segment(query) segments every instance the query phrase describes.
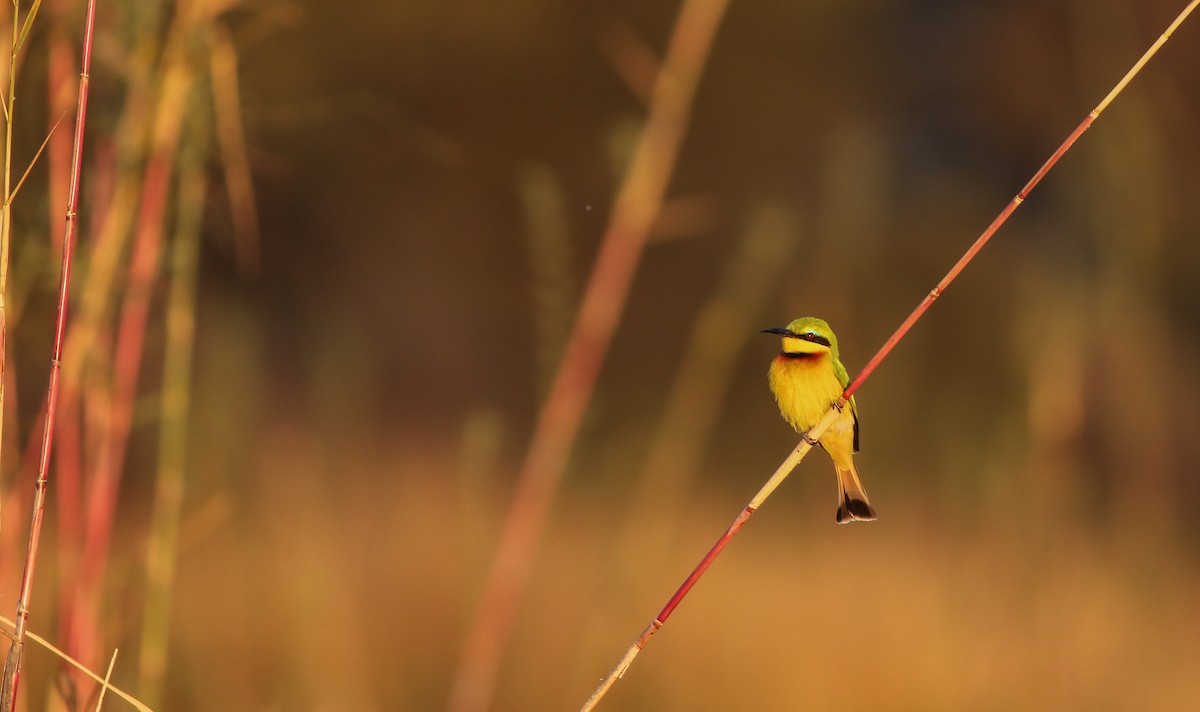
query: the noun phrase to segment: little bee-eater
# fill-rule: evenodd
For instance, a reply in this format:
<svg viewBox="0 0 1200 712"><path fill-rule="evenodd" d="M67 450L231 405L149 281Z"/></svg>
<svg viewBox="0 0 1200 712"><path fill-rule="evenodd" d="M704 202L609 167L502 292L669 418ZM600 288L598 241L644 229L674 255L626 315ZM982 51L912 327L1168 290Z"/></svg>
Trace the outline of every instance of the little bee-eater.
<svg viewBox="0 0 1200 712"><path fill-rule="evenodd" d="M787 327L764 329L763 332L782 335L782 352L772 361L769 371L769 385L784 419L811 444L807 431L820 421L848 385L849 375L840 360L836 336L824 320L812 316L793 320ZM830 456L835 466L838 483L837 523L876 520L876 514L869 502L853 462L853 454L859 450L859 427L855 402L852 396L846 406L819 440L819 444Z"/></svg>

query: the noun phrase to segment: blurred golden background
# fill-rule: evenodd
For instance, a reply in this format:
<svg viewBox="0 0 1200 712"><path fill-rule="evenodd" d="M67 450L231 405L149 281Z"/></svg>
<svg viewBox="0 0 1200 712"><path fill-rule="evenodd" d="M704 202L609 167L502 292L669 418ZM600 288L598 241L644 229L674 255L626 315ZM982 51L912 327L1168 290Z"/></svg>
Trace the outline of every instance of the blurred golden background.
<svg viewBox="0 0 1200 712"><path fill-rule="evenodd" d="M157 710L445 710L539 410L546 397L647 114L648 91L680 10L679 2L261 2L210 6L200 37L226 36L236 56L236 92L257 213L256 269L237 244L238 201L225 198L232 173L219 152L220 98L210 126L184 111L182 136L209 136L184 475L164 671L155 679ZM819 709L1193 709L1200 698L1200 476L1200 280L1200 18L1192 18L1099 120L858 393L863 450L856 460L880 519L871 525L835 526L833 473L822 452L807 459L739 536L599 707L616 710ZM1183 0L733 2L720 22L691 106L679 154L548 518L498 666L490 710L576 709L798 439L780 418L765 384L778 339L755 332L809 314L831 322L852 376L1183 6ZM161 423L135 411L90 665L101 671L117 646L116 684L138 696L147 554ZM98 35L89 149L120 152L121 102L135 93L138 21L167 38L189 5L161 4L155 19L108 8ZM33 273L27 332L14 331L22 407L10 453L37 427L52 302L47 276ZM162 390L167 277L156 282L138 402ZM4 500L4 601L14 602L28 511L11 496ZM60 568L51 554L41 566L31 629L57 640ZM63 709L55 661L29 652L29 706ZM204 53L199 87L223 75ZM90 275L84 226L79 290ZM5 471L19 485L15 455Z"/></svg>

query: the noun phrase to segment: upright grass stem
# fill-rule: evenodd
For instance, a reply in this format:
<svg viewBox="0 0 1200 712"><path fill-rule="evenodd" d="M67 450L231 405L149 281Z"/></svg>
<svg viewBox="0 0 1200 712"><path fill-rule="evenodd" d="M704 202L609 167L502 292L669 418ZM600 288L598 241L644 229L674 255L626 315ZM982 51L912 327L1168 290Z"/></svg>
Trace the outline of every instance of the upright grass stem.
<svg viewBox="0 0 1200 712"><path fill-rule="evenodd" d="M81 53L81 69L78 91L70 176L66 207L61 266L50 373L47 387L46 408L27 550L17 606L14 636L0 682L0 710L15 710L25 633L28 625L30 599L44 512L47 477L58 398L60 372L70 285L71 266L77 228L77 212L84 131L86 118L95 12L95 0L88 0Z"/></svg>
<svg viewBox="0 0 1200 712"><path fill-rule="evenodd" d="M4 415L6 410L5 395L8 313L8 278L10 255L12 212L12 204L15 194L12 184L12 155L14 118L15 112L17 63L20 50L38 13L42 0L35 0L22 23L19 0L14 0L12 10L12 31L7 78L7 91L3 107L5 121L3 183L3 202L0 206L0 437L3 432Z"/></svg>
<svg viewBox="0 0 1200 712"><path fill-rule="evenodd" d="M171 592L175 576L175 557L183 499L192 355L195 330L196 286L201 232L206 204L206 146L197 146L187 162L181 162L175 236L172 243L170 287L166 309L166 351L164 359L158 458L158 471L146 558L146 600L144 605L139 662L140 695L152 706L161 705L166 667ZM191 135L203 135L203 131L193 131ZM205 143L199 138L192 143Z"/></svg>
<svg viewBox="0 0 1200 712"><path fill-rule="evenodd" d="M811 447L808 443L818 441L846 405L851 397L935 301L980 251L1008 218L1079 138L1157 52L1181 24L1200 4L1200 0L1192 0L1169 26L1102 100L1067 137L929 293L899 326L830 408L745 507L692 571L658 614L629 648L581 707L581 712L588 712L595 707L619 677L623 675L640 651L663 625L671 614L732 538L807 454Z"/></svg>
<svg viewBox="0 0 1200 712"><path fill-rule="evenodd" d="M258 272L260 259L259 221L246 142L239 87L237 50L227 29L216 23L211 31L210 71L212 79L213 116L216 126L216 137L224 170L226 190L232 218L237 266L244 274L251 275Z"/></svg>
<svg viewBox="0 0 1200 712"><path fill-rule="evenodd" d="M18 4L14 2L12 20L12 43L10 49L8 71L8 84L4 107L5 120L3 185L3 203L0 207L0 436L3 432L5 405L5 377L7 369L7 317L8 279L12 208L11 185L13 121L14 120L17 49L17 38L20 16Z"/></svg>

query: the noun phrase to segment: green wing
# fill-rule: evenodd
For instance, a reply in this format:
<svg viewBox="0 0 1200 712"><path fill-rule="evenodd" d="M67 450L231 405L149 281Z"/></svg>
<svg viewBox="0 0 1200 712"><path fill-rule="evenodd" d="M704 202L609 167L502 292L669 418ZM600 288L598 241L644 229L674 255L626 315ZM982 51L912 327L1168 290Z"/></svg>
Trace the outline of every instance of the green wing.
<svg viewBox="0 0 1200 712"><path fill-rule="evenodd" d="M853 449L854 453L859 451L859 423L856 405L853 395L849 400L849 406L854 419L854 428ZM838 359L834 359L833 364L835 375L844 390L849 384L849 378L848 373L843 364Z"/></svg>

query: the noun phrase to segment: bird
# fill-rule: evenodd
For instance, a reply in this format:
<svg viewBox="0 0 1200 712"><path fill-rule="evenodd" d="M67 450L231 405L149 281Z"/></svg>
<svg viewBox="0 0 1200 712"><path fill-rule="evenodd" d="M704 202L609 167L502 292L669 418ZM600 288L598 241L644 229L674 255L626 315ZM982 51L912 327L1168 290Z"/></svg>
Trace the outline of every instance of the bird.
<svg viewBox="0 0 1200 712"><path fill-rule="evenodd" d="M794 320L785 327L763 329L761 333L770 333L782 336L782 351L770 364L768 376L769 385L783 418L812 445L818 444L831 456L837 473L838 491L837 523L876 520L876 512L869 502L853 461L853 454L859 451L859 425L856 404L853 395L817 443L810 439L807 433L841 397L849 382L849 375L840 360L837 339L827 322L817 317L803 317Z"/></svg>

